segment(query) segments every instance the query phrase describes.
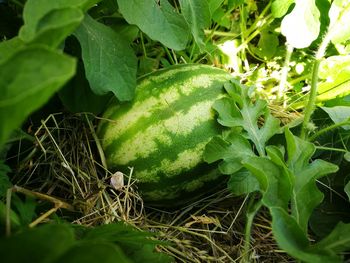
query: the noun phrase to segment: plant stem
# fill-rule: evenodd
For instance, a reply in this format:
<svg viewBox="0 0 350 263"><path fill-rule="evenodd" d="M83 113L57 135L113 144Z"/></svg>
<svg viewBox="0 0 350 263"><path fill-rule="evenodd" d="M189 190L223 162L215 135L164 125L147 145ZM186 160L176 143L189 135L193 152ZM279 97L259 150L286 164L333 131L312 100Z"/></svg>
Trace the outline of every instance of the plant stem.
<svg viewBox="0 0 350 263"><path fill-rule="evenodd" d="M255 194L254 194L250 196L250 199L247 207L248 207L246 216L247 218L245 228L244 244L243 251L242 256L243 254L243 262L245 263L249 263L250 261L250 254L249 252L250 248L250 244L251 232L254 218L256 214L260 209L262 205L261 200L260 200L256 202L255 198Z"/></svg>
<svg viewBox="0 0 350 263"><path fill-rule="evenodd" d="M287 43L286 46L286 53L284 62L283 67L281 71L281 75L279 87L277 97L277 101L281 101L283 98L283 104L285 108L286 106L287 101L285 99L285 87L286 85L289 68L290 59L294 49L294 47Z"/></svg>
<svg viewBox="0 0 350 263"><path fill-rule="evenodd" d="M143 49L144 57L148 58L147 57L147 52L145 47L143 34L140 30L140 34L142 49Z"/></svg>
<svg viewBox="0 0 350 263"><path fill-rule="evenodd" d="M341 122L328 126L325 128L321 130L320 130L314 134L309 138L310 141L314 141L316 138L325 133L331 130L341 127L341 126L350 125L350 120L346 120L346 121Z"/></svg>
<svg viewBox="0 0 350 263"><path fill-rule="evenodd" d="M10 218L11 208L11 204L12 190L13 189L9 188L6 193L6 236L10 236L11 234L11 222Z"/></svg>
<svg viewBox="0 0 350 263"><path fill-rule="evenodd" d="M310 90L308 102L304 112L304 119L301 130L300 138L303 139L307 139L308 132L308 128L310 121L312 115L315 108L315 104L317 95L318 75L320 64L322 60L325 55L326 49L331 40L330 37L330 31L328 31L319 48L315 56L315 61L313 67L311 83L311 88Z"/></svg>
<svg viewBox="0 0 350 263"><path fill-rule="evenodd" d="M333 151L338 152L342 152L347 153L348 151L344 149L340 148L322 147L324 146L316 146L316 149L320 150Z"/></svg>

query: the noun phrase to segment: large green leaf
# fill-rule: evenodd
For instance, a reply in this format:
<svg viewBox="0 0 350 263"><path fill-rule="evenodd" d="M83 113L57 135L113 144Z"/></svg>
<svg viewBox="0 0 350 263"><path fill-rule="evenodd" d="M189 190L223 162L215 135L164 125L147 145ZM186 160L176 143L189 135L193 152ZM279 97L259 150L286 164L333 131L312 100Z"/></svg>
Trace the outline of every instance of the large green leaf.
<svg viewBox="0 0 350 263"><path fill-rule="evenodd" d="M171 257L163 253L156 252L155 246L161 244L165 245L167 243L149 238L155 235L148 232L140 231L122 222L113 224L109 224L96 227L88 231L82 240L89 240L93 242L99 241L108 242L106 241L115 243L122 248L125 254L136 263L151 262L158 262L160 263L173 262Z"/></svg>
<svg viewBox="0 0 350 263"><path fill-rule="evenodd" d="M337 225L330 234L315 245L315 249L316 248L320 250L333 251L331 252L338 253L350 249L350 224L344 224L343 222L339 222Z"/></svg>
<svg viewBox="0 0 350 263"><path fill-rule="evenodd" d="M2 262L16 263L27 262L45 263L52 262L65 252L68 248L74 244L74 235L72 229L66 225L47 225L33 229L26 230L18 234L12 235L9 237L4 237L0 239L0 253Z"/></svg>
<svg viewBox="0 0 350 263"><path fill-rule="evenodd" d="M262 200L264 205L268 207L279 207L287 210L289 204L290 198L292 191L292 184L289 178L287 173L280 167L274 163L269 159L265 157L252 157L243 161L244 166L256 177L260 184L260 190L263 194Z"/></svg>
<svg viewBox="0 0 350 263"><path fill-rule="evenodd" d="M210 27L210 19L211 17L210 12L209 5L207 0L180 0L181 12L183 15L190 28L195 41L202 50L205 46L204 40L203 42L204 36L204 29Z"/></svg>
<svg viewBox="0 0 350 263"><path fill-rule="evenodd" d="M348 121L350 122L350 107L348 106L335 106L333 107L321 107L329 116L335 124L337 124ZM347 129L345 130L350 130L350 125L343 125L342 128Z"/></svg>
<svg viewBox="0 0 350 263"><path fill-rule="evenodd" d="M159 2L154 0L117 0L120 11L129 24L135 24L145 33L151 38L160 42L170 48L177 50L181 50L185 48L188 42L190 34L189 28L184 17L173 8L167 0L160 0Z"/></svg>
<svg viewBox="0 0 350 263"><path fill-rule="evenodd" d="M44 47L38 47L34 46L19 51L9 58L0 64L0 93L2 94L0 100L0 120L1 124L0 135L0 146L5 143L6 139L10 136L11 132L21 124L29 114L41 106L64 84L75 74L75 60L63 54Z"/></svg>
<svg viewBox="0 0 350 263"><path fill-rule="evenodd" d="M9 40L0 42L0 64L3 60L4 61L7 59L23 47L24 45L23 41L17 37L15 37Z"/></svg>
<svg viewBox="0 0 350 263"><path fill-rule="evenodd" d="M84 17L84 11L99 1L95 0L75 0L71 1L67 0L50 1L40 0L28 0L25 5L23 12L24 25L19 32L19 37L26 42L31 42L44 43L55 48L70 34L79 26Z"/></svg>
<svg viewBox="0 0 350 263"><path fill-rule="evenodd" d="M87 15L75 34L79 41L82 49L82 56L85 68L86 76L90 84L91 89L97 94L102 95L112 91L118 99L122 101L131 100L133 97L136 84L136 80L137 60L135 55L128 43L123 40L122 36L116 34L113 30L102 24L97 22Z"/></svg>
<svg viewBox="0 0 350 263"><path fill-rule="evenodd" d="M331 41L335 44L343 42L349 39L350 37L350 30L349 26L350 22L350 1L348 0L334 0L329 11L330 25L329 24L330 31Z"/></svg>
<svg viewBox="0 0 350 263"><path fill-rule="evenodd" d="M315 146L311 143L303 140L295 136L287 129L285 133L287 144L288 160L287 164L289 169L294 176L295 182L292 199L292 214L296 219L301 228L306 232L310 216L313 211L321 202L323 198L323 195L316 185L316 180L324 176L336 172L339 167L335 165L322 160L316 160L310 163L310 160L315 151Z"/></svg>
<svg viewBox="0 0 350 263"><path fill-rule="evenodd" d="M291 216L284 210L278 207L271 207L270 210L273 219L272 222L272 226L273 234L280 247L286 251L295 258L309 263L325 263L329 262L340 263L342 262L341 258L331 251L314 248L312 249L308 240L307 236L299 226L295 220L295 218Z"/></svg>
<svg viewBox="0 0 350 263"><path fill-rule="evenodd" d="M287 43L296 48L303 48L307 47L318 37L320 30L320 13L315 3L315 0L295 0L295 6L291 12L283 18L281 25L281 31L283 35L287 38Z"/></svg>
<svg viewBox="0 0 350 263"><path fill-rule="evenodd" d="M349 76L350 72L350 55L337 55L335 56L331 56L327 58L322 61L320 67L319 76L322 80L318 86L318 91L317 102L327 101L338 97L340 98L350 94L350 88L349 90L350 80Z"/></svg>
<svg viewBox="0 0 350 263"><path fill-rule="evenodd" d="M111 243L103 243L91 241L89 242L81 242L77 243L68 250L60 257L52 263L59 263L63 262L68 263L94 263L98 262L109 263L130 263L134 262L130 260L118 246Z"/></svg>

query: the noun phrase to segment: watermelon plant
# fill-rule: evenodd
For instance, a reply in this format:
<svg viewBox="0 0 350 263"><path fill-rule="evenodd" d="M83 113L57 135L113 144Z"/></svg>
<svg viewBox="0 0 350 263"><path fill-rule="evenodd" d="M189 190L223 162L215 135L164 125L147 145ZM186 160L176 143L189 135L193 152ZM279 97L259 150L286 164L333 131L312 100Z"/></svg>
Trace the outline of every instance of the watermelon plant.
<svg viewBox="0 0 350 263"><path fill-rule="evenodd" d="M0 261L9 262L39 261L104 262L171 262L175 260L182 262L279 262L297 260L305 262L341 262L346 260L350 246L349 118L349 21L350 4L348 0L92 0L0 0L0 184Z"/></svg>

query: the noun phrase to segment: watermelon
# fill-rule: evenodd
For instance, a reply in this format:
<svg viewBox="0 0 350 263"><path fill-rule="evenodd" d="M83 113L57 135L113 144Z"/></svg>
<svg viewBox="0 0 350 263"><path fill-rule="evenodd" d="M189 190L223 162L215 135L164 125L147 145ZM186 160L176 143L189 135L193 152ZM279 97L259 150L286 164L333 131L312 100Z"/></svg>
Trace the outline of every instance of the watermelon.
<svg viewBox="0 0 350 263"><path fill-rule="evenodd" d="M205 146L213 136L221 134L222 130L216 120L212 106L214 101L226 95L222 86L232 77L226 71L206 65L187 64L174 66L151 73L140 79L137 86L134 101L125 103L112 103L105 112L97 130L106 158L108 167L113 171L121 171L128 174L133 166L132 178L136 180L138 189L146 203L159 206L172 206L181 204L187 201L192 201L223 181L216 164L209 165L203 161L203 154Z"/></svg>

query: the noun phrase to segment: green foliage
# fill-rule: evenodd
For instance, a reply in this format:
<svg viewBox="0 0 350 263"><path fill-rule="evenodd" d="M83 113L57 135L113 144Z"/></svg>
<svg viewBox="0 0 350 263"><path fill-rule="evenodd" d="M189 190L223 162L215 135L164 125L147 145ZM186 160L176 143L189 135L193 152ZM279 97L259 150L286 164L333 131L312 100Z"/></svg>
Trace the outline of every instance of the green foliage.
<svg viewBox="0 0 350 263"><path fill-rule="evenodd" d="M277 18L280 18L284 16L287 12L290 7L294 2L294 0L275 0L272 2L271 11L272 15Z"/></svg>
<svg viewBox="0 0 350 263"><path fill-rule="evenodd" d="M89 80L90 86L95 93L100 95L112 91L119 100L123 101L133 99L134 91L136 84L136 58L132 50L124 40L121 35L116 34L113 30L102 24L97 22L87 15L79 28L74 32L79 41L82 49L82 57L84 64L87 79Z"/></svg>
<svg viewBox="0 0 350 263"><path fill-rule="evenodd" d="M350 124L350 107L346 106L337 106L333 107L320 107L327 113L331 119L335 124L343 124L341 127L346 130L348 130L350 129L350 125L346 125L346 124Z"/></svg>
<svg viewBox="0 0 350 263"><path fill-rule="evenodd" d="M128 23L136 25L151 38L160 42L166 46L176 50L181 50L185 48L189 40L190 32L188 26L184 17L175 10L167 0L161 0L159 4L155 1L149 1L145 0L141 1L129 0L117 0L120 11ZM188 21L193 22L192 18L188 16ZM192 16L192 11L187 14Z"/></svg>
<svg viewBox="0 0 350 263"><path fill-rule="evenodd" d="M283 35L287 37L287 43L296 48L303 48L307 47L318 37L320 28L320 13L317 7L316 8L315 0L306 0L304 1L296 1L295 6L291 12L283 18L281 25L281 31ZM277 14L278 16L281 14Z"/></svg>
<svg viewBox="0 0 350 263"><path fill-rule="evenodd" d="M330 30L330 37L333 44L335 44L343 42L349 39L350 35L350 30L348 26L350 22L350 2L347 0L334 0L329 11L330 25L329 24Z"/></svg>
<svg viewBox="0 0 350 263"><path fill-rule="evenodd" d="M150 259L153 262L173 262L170 257L160 253L155 252L155 246L163 243L153 241L149 238L153 235L144 232L138 231L122 223L103 225L92 229L80 227L76 228L68 224L49 224L40 226L33 229L26 229L7 237L0 238L0 252L4 261L13 263L30 261L31 262L99 262L145 262ZM80 238L77 238L77 233L83 231L84 235ZM17 253L20 249L21 253Z"/></svg>
<svg viewBox="0 0 350 263"><path fill-rule="evenodd" d="M75 60L57 51L55 51L43 46L33 45L24 49L18 51L6 60L1 62L0 67L0 71L3 76L0 81L0 88L2 95L0 102L0 121L2 124L2 128L0 131L0 145L2 145L10 135L12 131L20 125L30 113L42 106L52 95L55 92L75 74ZM24 91L22 87L26 87Z"/></svg>
<svg viewBox="0 0 350 263"><path fill-rule="evenodd" d="M341 257L337 256L339 252L344 251L350 244L348 238L349 224L339 224L331 233L318 243L312 245L308 239L308 223L312 213L323 200L323 195L316 185L317 180L338 170L338 166L319 159L310 161L316 149L313 144L293 135L287 128L284 129L285 139L285 146L268 145L268 140L279 131L279 122L274 119L269 112L266 105L261 100L257 99L251 102L248 95L249 88L235 82L234 86L226 86L226 90L230 96L220 100L213 107L218 113L218 122L232 129L230 134L213 138L206 147L205 158L208 162L223 160L219 165L221 171L228 174L231 172L231 179L228 187L235 193L246 193L258 191L262 194L261 200L263 205L269 209L272 217L272 231L279 246L294 257L307 262L327 262L332 261L341 262ZM264 116L264 124L257 125L260 116ZM347 234L335 237L340 230ZM232 171L222 169L222 167L233 167ZM252 148L257 150L257 154L253 153ZM250 103L244 103L245 99ZM237 129L242 130L238 134ZM252 180L253 176L257 181ZM237 181L237 188L234 186ZM241 177L246 175L246 179Z"/></svg>
<svg viewBox="0 0 350 263"><path fill-rule="evenodd" d="M198 45L202 50L205 48L205 44L203 40L204 38L204 29L210 27L210 12L209 5L207 1L197 0L180 0L181 13L182 13L185 19L188 24L194 38Z"/></svg>

